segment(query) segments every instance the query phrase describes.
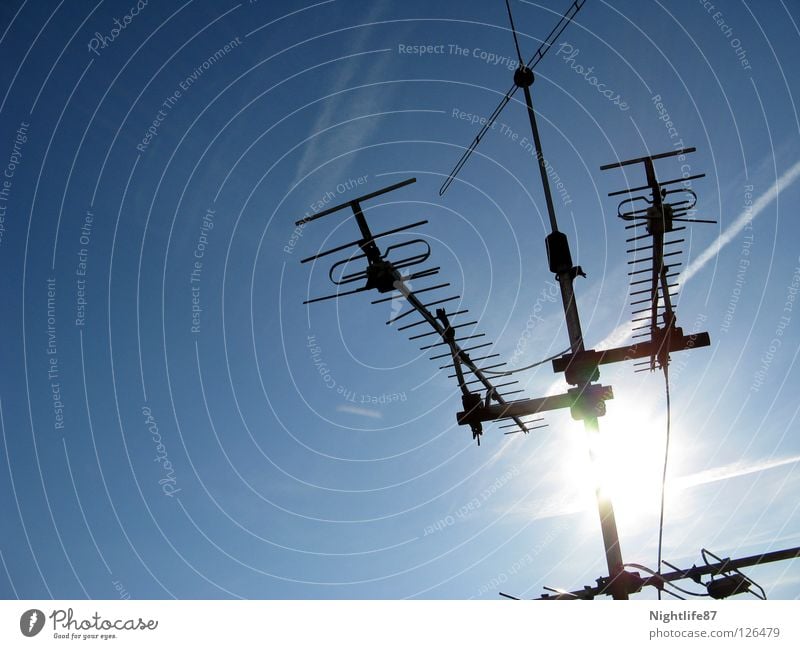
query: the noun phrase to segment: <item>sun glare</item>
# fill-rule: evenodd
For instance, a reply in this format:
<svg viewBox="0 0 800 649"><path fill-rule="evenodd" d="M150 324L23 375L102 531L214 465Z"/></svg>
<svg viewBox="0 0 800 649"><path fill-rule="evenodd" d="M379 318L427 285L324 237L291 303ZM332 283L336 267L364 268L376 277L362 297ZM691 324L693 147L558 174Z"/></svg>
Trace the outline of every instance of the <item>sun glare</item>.
<svg viewBox="0 0 800 649"><path fill-rule="evenodd" d="M581 495L586 507L597 510L596 489L599 482L602 495L612 500L620 533L639 533L652 526L655 531L659 516L666 422L663 400L628 398L609 401L607 415L599 419L600 432L596 434L571 435L568 452L565 457L570 466L564 472L565 479L574 484L576 480L582 484ZM668 509L671 505L669 482L671 475L680 475L684 454L679 443L680 435L673 419L666 499ZM595 460L594 464L589 460L590 450Z"/></svg>

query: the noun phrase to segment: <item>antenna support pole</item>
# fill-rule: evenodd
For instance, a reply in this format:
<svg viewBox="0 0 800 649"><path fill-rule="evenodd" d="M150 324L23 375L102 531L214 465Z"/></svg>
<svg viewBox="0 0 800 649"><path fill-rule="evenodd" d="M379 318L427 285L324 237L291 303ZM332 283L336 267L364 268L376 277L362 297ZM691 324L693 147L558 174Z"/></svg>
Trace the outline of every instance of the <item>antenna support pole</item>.
<svg viewBox="0 0 800 649"><path fill-rule="evenodd" d="M580 354L584 352L583 336L573 284L576 276L584 274L581 268L573 265L568 239L565 234L559 231L537 124L530 89L535 77L532 70L522 64L514 74L514 83L523 89L552 233L545 238L549 266L559 282L568 333L573 354ZM589 440L591 461L598 473L595 481L597 501L606 558L610 579L608 590L615 599L628 599L629 590L625 583L625 573L613 505L602 485L602 459L599 453L599 427L598 416L605 412L604 403L600 401L601 408L592 408L591 399L587 399L589 407L584 407L581 417ZM589 364L577 378L577 391L582 395L589 395L594 387L591 383L599 378L599 371L596 364Z"/></svg>
<svg viewBox="0 0 800 649"><path fill-rule="evenodd" d="M557 221L548 179L546 167L546 162L542 154L542 148L531 95L530 88L534 80L534 73L528 68L524 66L517 69L514 76L514 82L523 89L535 147L537 160L542 182L551 228L552 232L558 232Z"/></svg>
<svg viewBox="0 0 800 649"><path fill-rule="evenodd" d="M573 289L573 281L578 274L583 275L582 269L573 265L567 236L559 231L546 168L546 161L543 156L541 142L530 90L535 75L529 68L522 66L515 71L514 82L523 88L542 184L552 233L546 238L546 245L550 270L555 273L560 285L569 338L573 354L584 351L583 339L579 315Z"/></svg>

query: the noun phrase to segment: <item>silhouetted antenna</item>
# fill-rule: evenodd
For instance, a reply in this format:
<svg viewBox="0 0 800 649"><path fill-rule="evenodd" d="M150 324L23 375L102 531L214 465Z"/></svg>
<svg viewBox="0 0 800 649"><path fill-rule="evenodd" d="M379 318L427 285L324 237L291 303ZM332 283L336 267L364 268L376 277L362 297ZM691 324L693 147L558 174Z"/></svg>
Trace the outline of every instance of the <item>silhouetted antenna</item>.
<svg viewBox="0 0 800 649"><path fill-rule="evenodd" d="M680 263L672 259L683 252L677 247L685 241L674 233L684 231L686 226L676 226L675 223L716 223L710 220L692 219L698 196L690 186L692 180L703 178L705 174L688 175L665 181L659 181L656 175L654 161L678 156L682 160L696 150L691 147L604 165L600 170L606 170L642 164L645 171L646 185L612 192L608 196L627 196L618 203L617 216L630 224L625 227L637 233L626 241L633 244L626 252L634 256L627 264L633 268L629 276L650 275L649 279L633 281L634 285L649 284L649 288L631 291L635 328L634 338L648 337L649 362L637 363L647 366L635 371L655 370L657 366L666 371L670 351L711 344L707 333L684 336L681 328L677 327L673 303L678 285L669 281L679 274L673 271ZM640 235L638 228L645 229Z"/></svg>
<svg viewBox="0 0 800 649"><path fill-rule="evenodd" d="M513 23L510 6L507 1L506 4L520 64L518 70L526 74L530 73L530 83L533 82L532 70L537 66L547 52L584 4L586 0L575 0L526 64L524 65L518 42L516 30ZM514 84L506 93L454 167L438 192L440 196L445 193L467 161L484 136L492 127L497 118L519 88L524 86L519 83L515 74Z"/></svg>
<svg viewBox="0 0 800 649"><path fill-rule="evenodd" d="M638 564L625 565L648 573L649 577L643 577L637 572L627 572L628 586L632 592L638 592L648 586L667 591L666 585L671 585L682 593L692 596L722 599L736 595L748 593L759 599L767 599L764 589L742 573L741 568L800 558L800 546L736 559L730 558L722 559L706 549L701 550L705 565L682 569L665 562L673 570L664 574ZM557 595L544 594L535 599L545 600L554 599L593 599L599 596L611 594L612 582L608 577L597 578L595 586L585 586L581 590L565 591L549 588L544 590L555 591ZM673 584L685 580L689 580L705 588L705 592L692 592ZM710 580L703 582L705 576L711 576ZM714 559L714 563L708 562L708 556Z"/></svg>
<svg viewBox="0 0 800 649"><path fill-rule="evenodd" d="M440 189L440 195L446 191L519 87L523 90L551 231L545 240L549 268L559 283L570 346L569 352L552 361L554 371L563 373L571 388L564 394L515 401L506 406L492 404L478 405L470 412L458 413L459 421L478 423L512 415L526 417L548 410L568 407L574 419L583 421L588 434L599 434L598 418L605 414L605 401L614 397L610 387L597 384L600 364L647 358L651 370L658 364L664 372L667 390L667 455L669 435L669 393L668 372L669 352L710 345L707 332L685 336L677 326L673 304L675 285L670 283L680 262L674 260L681 252L675 247L684 241L674 234L686 228L685 223L709 223L714 221L692 218L697 196L687 183L703 174L661 181L655 175L654 160L689 154L695 149L685 149L606 165L603 169L641 164L645 167L646 185L612 193L612 197L627 194L618 207L618 217L629 222L631 253L645 253L633 258L631 275L635 286L646 286L632 294L646 296L634 301L636 326L647 331L636 336L650 338L627 347L602 350L586 350L573 285L575 278L584 274L580 266L574 266L566 235L559 231L530 90L534 80L533 69L584 3L573 2L527 65L520 64L514 75L514 83L460 158ZM638 565L623 563L612 503L598 484L597 497L608 575L597 580L597 585L570 592L550 589L555 594L542 596L548 599L591 599L598 595L609 595L616 599L626 599L646 585L654 585L678 598L683 596L664 587L666 583L705 574L718 575L706 585L709 596L723 597L742 592L757 593L759 586L736 571L740 567L798 556L798 548L734 561L727 560L713 565L665 574L654 572L647 579L625 568ZM664 507L665 459L659 537L659 562L660 566ZM505 1L518 54L519 48L510 3ZM676 586L676 590L692 595ZM644 273L650 277L638 279Z"/></svg>
<svg viewBox="0 0 800 649"><path fill-rule="evenodd" d="M483 422L510 415L523 417L558 408L568 407L574 419L583 421L588 434L599 434L599 417L605 415L605 400L613 398L612 388L597 384L600 364L648 358L651 370L658 364L666 375L670 352L709 345L709 337L705 332L686 337L676 323L673 302L675 284L669 284L679 263L671 260L681 252L673 247L683 242L673 234L686 226L674 223L702 222L691 217L697 196L685 182L703 175L658 182L653 160L691 153L695 149L685 149L607 165L603 169L644 164L647 184L611 195L627 194L618 207L618 217L631 223L628 228L634 230L630 243L636 242L629 252L635 254L630 274L636 285L649 284L648 288L634 291L633 296L646 296L634 301L634 324L649 340L626 347L604 350L586 350L573 285L576 277L585 276L580 266L574 265L567 236L559 230L530 89L534 81L533 69L583 5L574 1L528 65L520 64L514 75L514 86L504 97L442 185L440 195L447 189L518 88L523 90L551 232L545 237L548 265L559 283L570 346L568 352L552 360L554 372L564 372L567 383L573 386L565 394L516 401L505 407L487 404L459 414L459 421ZM545 597L563 599L589 598L606 593L617 599L624 599L641 588L642 581L638 574L625 570L612 502L598 487L598 508L609 576L598 581L598 585L574 592L559 591ZM505 1L516 46L519 51L510 3ZM639 280L641 274L649 274L649 279ZM659 561L661 549L661 529L659 535ZM650 196L635 193L650 190Z"/></svg>
<svg viewBox="0 0 800 649"><path fill-rule="evenodd" d="M478 144L519 87L523 90L551 231L545 239L548 267L554 274L559 284L570 346L569 371L564 372L568 383L573 386L564 394L518 401L503 409L494 405L474 408L472 412L459 413L459 417L474 423L492 420L511 414L520 416L533 415L556 408L569 408L573 418L582 422L590 435L599 433L598 417L605 415L605 401L614 397L610 387L594 383L599 379L598 355L585 352L582 330L573 285L576 276L585 276L580 266L574 266L567 236L559 230L530 89L534 81L533 69L585 3L577 0L570 6L527 64L521 62L514 74L514 83L458 162L440 190L440 195L445 192ZM614 599L628 599L628 591L623 582L625 574L613 506L604 491L597 489L598 508L607 564L612 578L612 588ZM513 34L516 35L510 4L506 3Z"/></svg>
<svg viewBox="0 0 800 649"><path fill-rule="evenodd" d="M496 404L502 408L512 404L505 398L520 391L501 392L500 388L514 385L516 380L495 385L484 372L505 366L505 362L484 364L500 355L494 353L472 358L469 352L493 344L486 343L464 348L459 343L485 336L473 330L478 321L451 322L452 318L466 314L468 309L449 310L440 306L460 299L459 295L424 301L417 296L449 287L449 282L411 289L407 282L439 274L439 266L415 270L411 269L428 261L431 251L426 239L416 237L387 245L382 250L380 244L388 237L409 231L427 223L422 220L373 234L361 206L367 201L415 182L412 178L330 208L295 222L299 226L336 213L349 207L360 231L361 237L302 259L301 263L313 262L337 253L351 253L332 262L328 272L329 280L338 288L335 293L304 300L305 305L372 290L391 295L371 301L376 304L403 298L411 308L390 318L385 324L397 324L397 331L406 332L410 341L424 341L430 337L440 340L419 347L423 350L446 346L449 353L432 356L432 360L448 357L452 362L441 366L439 370L454 369L448 378L455 378L462 394L462 405L466 414L482 405ZM542 426L530 426L542 420L524 420L512 413L502 418L512 421L506 426L523 433ZM458 420L460 424L469 425L478 444L483 431L481 423L465 417ZM474 384L485 391L485 397L471 389ZM416 313L419 319L406 319ZM352 285L356 288L339 289ZM436 306L435 314L429 309Z"/></svg>
<svg viewBox="0 0 800 649"><path fill-rule="evenodd" d="M661 368L667 381L667 450L669 437L669 353L710 345L706 331L686 336L677 325L674 304L679 248L686 223L714 223L708 220L693 218L697 197L688 182L704 177L703 173L659 182L653 161L694 152L693 147L604 165L602 170L644 164L646 184L610 193L610 197L626 195L618 205L617 216L628 223L633 286L635 339L648 338L625 347L600 350L586 349L573 286L576 277L585 276L580 266L574 265L567 236L559 231L530 90L534 80L533 70L586 1L574 1L526 65L523 61L509 1L505 2L519 60L513 84L454 167L438 192L443 195L518 88L523 90L551 231L545 238L548 266L559 284L570 347L550 359L554 372L563 372L570 387L564 393L529 399L506 399L521 390L499 392L517 381L494 384L489 377L506 377L541 363L508 371L491 350L492 343L479 340L485 335L474 330L477 321L454 321L467 311L451 305L460 295L442 297L435 293L450 286L446 283L410 288L408 281L437 275L439 266L415 268L428 262L432 250L426 240L418 237L381 247L377 244L428 222L419 221L373 234L360 207L363 202L415 182L413 178L347 202L297 222L297 226L350 207L361 234L360 238L304 259L304 263L350 250L350 255L332 262L328 275L338 292L307 300L306 304L375 289L390 295L373 300L373 305L402 298L411 307L387 320L414 341L428 342L420 350L436 350L430 360L448 359L438 370L451 370L461 393L463 410L456 414L457 423L469 426L479 445L483 422L507 420L505 435L537 429L541 412L567 408L591 436L599 434L598 419L606 413L605 401L613 398L613 388L599 384L600 365L644 358L650 370ZM668 573L623 561L613 507L599 484L597 497L608 575L596 580L596 585L573 591L550 588L540 599L590 599L605 594L621 600L649 585L683 600L683 595L721 598L743 593L765 596L762 588L738 570L743 567L800 557L800 547L739 559L723 559L703 549L704 566L681 570L663 562L674 570ZM696 593L670 583L690 579L706 588L706 593ZM660 569L664 503L665 462L658 564ZM626 568L634 568L650 575L645 577ZM470 357L470 352L480 349L482 356ZM462 348L462 341L478 341ZM518 599L502 592L503 598Z"/></svg>
<svg viewBox="0 0 800 649"><path fill-rule="evenodd" d="M712 565L708 559L709 555L720 567L712 573L712 579L703 584L706 588L709 596L715 599L723 599L738 594L749 593L759 599L766 600L766 594L763 588L755 582L751 580L736 567L743 564L732 565L730 559L723 559L706 549L702 549L701 554L707 567ZM702 583L698 578L696 583Z"/></svg>

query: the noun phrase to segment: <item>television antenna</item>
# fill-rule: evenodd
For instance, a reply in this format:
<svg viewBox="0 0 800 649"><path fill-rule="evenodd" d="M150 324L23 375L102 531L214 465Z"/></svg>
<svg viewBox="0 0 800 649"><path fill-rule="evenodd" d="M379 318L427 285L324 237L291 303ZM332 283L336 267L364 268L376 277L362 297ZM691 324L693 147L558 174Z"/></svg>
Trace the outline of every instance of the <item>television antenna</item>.
<svg viewBox="0 0 800 649"><path fill-rule="evenodd" d="M295 222L298 227L350 207L362 237L301 260L305 263L354 248L350 255L332 264L327 275L337 287L336 293L304 301L308 304L375 289L393 295L373 300L373 305L403 297L411 308L387 320L387 326L416 313L420 319L398 327L401 331L428 323L432 331L410 337L412 341L430 335L442 340L419 349L448 348L446 353L430 357L434 360L449 357L452 363L439 369L452 368L462 394L463 411L457 412L457 423L470 426L474 439L480 444L483 422L508 420L512 432L530 432L544 411L569 408L574 420L582 421L591 441L599 435L599 418L605 414L605 401L613 398L612 387L599 385L599 365L643 358L641 371L661 369L665 375L669 410L668 368L671 353L710 345L707 331L686 336L677 325L670 282L679 263L670 259L681 251L666 248L683 242L666 238L686 228L675 223L714 223L708 220L691 218L697 198L689 183L705 174L658 181L654 161L695 152L693 147L604 165L601 170L644 164L646 185L609 193L610 197L626 194L616 213L634 232L628 243L634 243L631 277L647 273L645 280L633 279L633 285L650 285L631 294L647 296L634 302L638 322L636 338L648 338L625 347L601 350L585 349L573 283L577 276L585 276L580 266L573 265L568 239L558 228L530 88L534 81L533 70L586 2L575 0L526 64L523 60L509 1L505 1L519 62L511 87L454 167L438 192L442 196L518 89L523 89L551 230L545 238L548 266L558 280L570 346L551 359L554 372L563 372L570 387L566 393L531 399L508 400L498 389L517 382L495 385L490 376L506 376L528 368L497 372L505 363L478 367L477 362L497 357L497 353L473 359L468 352L492 345L486 343L462 349L460 342L484 336L469 332L463 337L456 329L477 325L475 321L453 326L451 319L467 310L448 311L438 305L461 299L459 295L424 302L417 294L448 287L448 283L412 290L408 282L437 275L439 267L403 271L428 261L431 248L424 239L413 239L389 245L382 252L375 240L406 232L428 222L420 221L372 234L360 204L415 182L413 178L351 200ZM800 557L800 547L737 559L722 559L703 549L704 566L681 570L663 561L673 572L661 572L661 542L659 533L659 571L623 561L612 503L598 484L596 491L608 576L597 579L597 585L574 591L552 589L540 599L591 599L602 594L625 600L645 586L656 586L660 594L670 582L691 579L706 588L707 593L680 592L722 598L745 592L764 597L764 590L738 570L743 567ZM366 263L366 267L353 272L346 269L354 262ZM362 282L362 286L343 290L339 287ZM595 465L598 460L590 443L590 455ZM638 258L636 253L648 251L651 257ZM628 568L651 573L646 578ZM636 264L651 262L640 269ZM663 529L663 489L661 521Z"/></svg>
<svg viewBox="0 0 800 649"><path fill-rule="evenodd" d="M303 304L311 304L372 290L391 295L373 300L372 305L403 298L410 308L392 316L385 324L396 324L398 331L412 330L409 340L414 341L435 337L441 340L421 346L421 352L445 346L447 352L429 357L435 361L448 358L451 363L440 366L439 370L454 370L447 378L456 378L461 393L462 406L468 414L480 404L487 406L493 402L500 408L511 408L514 402L506 398L523 390L501 391L519 382L515 379L496 384L486 373L504 366L505 362L493 363L499 354L491 353L473 358L469 352L493 346L491 342L473 343L486 335L470 330L478 321L456 322L453 318L468 313L467 309L448 310L443 305L461 300L460 294L441 297L431 292L450 287L449 282L411 289L409 281L435 276L441 269L437 266L412 271L415 266L426 263L430 255L430 246L425 239L417 237L394 243L381 250L378 240L409 232L429 222L424 220L406 224L373 234L362 208L363 203L416 182L415 177L403 181L345 202L297 221L297 227L350 208L360 233L360 238L301 259L301 263L313 262L337 253L352 252L331 264L328 273L329 279L338 288L334 293L306 300ZM500 428L507 429L505 434L524 433L543 427L541 418L520 416L509 411L502 419L510 420ZM473 438L479 445L483 431L481 422L465 417L458 422L470 426ZM413 333L426 323L431 330L423 333ZM353 263L366 265L355 272L348 269ZM407 323L406 318L415 314L420 318ZM489 365L478 365L482 361L492 361ZM460 344L470 340L468 348ZM361 284L351 289L346 287Z"/></svg>
<svg viewBox="0 0 800 649"><path fill-rule="evenodd" d="M581 267L573 264L567 235L559 230L530 89L535 79L533 70L584 4L586 0L575 0L526 64L523 60L509 0L505 2L519 63L514 75L514 83L482 127L440 188L440 195L445 193L476 148L518 89L523 90L551 231L545 239L549 271L554 273L559 285L571 352L553 361L554 372L564 372L573 400L569 405L573 419L582 420L590 441L600 436L599 417L605 414L605 400L613 396L611 388L597 384L601 364L648 357L651 370L657 363L666 372L670 352L711 344L707 333L686 337L676 328L668 282L668 269L663 262L665 245L664 234L672 231L673 218L684 216L695 205L690 200L671 204L664 200L670 190L664 193L655 176L653 160L671 155L652 156L607 166L624 166L640 162L645 164L648 182L645 188L653 189L653 199L644 211L634 208L619 215L628 220L643 219L648 226L646 235L653 238L651 257L634 261L652 261L650 297L650 342L628 347L598 351L585 349L574 285L575 277L585 275ZM616 599L625 599L640 588L638 575L625 570L613 506L599 483L595 488L607 566L609 575L603 591ZM469 415L474 421L486 421L510 411L489 406L475 408ZM521 415L539 411L542 399L532 399L511 405L510 412ZM590 442L591 462L597 467L599 460ZM665 316L663 328L658 326L658 316L662 309ZM632 197L628 201L635 202L639 197Z"/></svg>
<svg viewBox="0 0 800 649"><path fill-rule="evenodd" d="M559 230L530 89L535 79L533 69L543 58L586 1L574 0L527 63L522 56L509 0L505 1L519 62L513 78L514 84L505 95L454 167L440 189L440 195L444 194L471 155L518 89L523 89L527 114L529 119L551 230L545 239L549 270L554 273L559 284L571 353L571 362L565 368L566 381L575 387L570 390L575 400L569 405L573 419L582 420L590 439L599 436L598 417L605 413L605 400L613 396L611 389L594 383L599 377L598 363L586 354L577 303L575 299L573 283L578 275L585 276L581 267L573 264L567 236ZM628 599L629 586L625 583L629 580L624 567L612 501L597 484L596 493L607 566L611 580L609 589L615 599ZM504 412L485 407L476 409L469 415L479 421L489 420ZM593 449L594 445L590 443L590 454L595 465L599 462ZM536 409L539 400L534 399L523 405ZM515 404L521 413L523 404Z"/></svg>

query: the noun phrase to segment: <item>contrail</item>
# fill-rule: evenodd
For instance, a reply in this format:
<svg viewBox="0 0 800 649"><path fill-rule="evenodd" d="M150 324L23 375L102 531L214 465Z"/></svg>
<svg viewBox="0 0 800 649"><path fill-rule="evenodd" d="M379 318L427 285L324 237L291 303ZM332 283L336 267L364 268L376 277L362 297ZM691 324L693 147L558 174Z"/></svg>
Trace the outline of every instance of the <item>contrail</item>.
<svg viewBox="0 0 800 649"><path fill-rule="evenodd" d="M681 285L688 281L710 261L718 255L722 248L731 242L741 230L767 208L780 194L800 177L800 160L777 179L775 183L765 192L755 200L751 206L741 212L730 226L723 231L703 252L694 259L678 277L677 284ZM619 325L597 345L601 349L622 344L630 336L630 324L626 322Z"/></svg>
<svg viewBox="0 0 800 649"><path fill-rule="evenodd" d="M345 405L340 405L335 409L338 411L352 414L360 416L378 419L382 418L382 413L379 411L367 408L363 408L355 406Z"/></svg>
<svg viewBox="0 0 800 649"><path fill-rule="evenodd" d="M683 284L689 280L720 252L723 247L730 243L741 230L761 213L787 188L800 177L800 160L780 176L770 188L755 200L751 206L740 213L731 225L722 232L713 243L691 262L678 278L678 283ZM745 464L741 463L708 470L692 475L679 478L674 489L683 490L691 487L759 472L800 461L800 456ZM547 518L574 513L579 506L575 503L568 504L552 502L538 508L529 513L535 518ZM621 345L631 336L630 322L624 322L616 327L597 346L598 350ZM509 445L505 443L490 461L495 462L504 454ZM548 393L560 390L562 385L561 380L552 382Z"/></svg>
<svg viewBox="0 0 800 649"><path fill-rule="evenodd" d="M695 487L763 472L779 467L797 464L800 460L800 456L796 455L788 457L750 462L743 461L706 470L674 479L670 491L674 493L685 491ZM515 508L514 512L535 520L554 518L590 510L594 507L592 500L576 497L572 499L552 497L548 500L535 502L531 505Z"/></svg>
<svg viewBox="0 0 800 649"><path fill-rule="evenodd" d="M720 252L723 247L730 243L741 230L761 213L788 187L800 177L800 160L788 170L781 175L771 187L755 200L751 206L740 213L731 225L722 232L713 243L691 262L678 278L677 283L681 285L690 279ZM614 329L597 345L597 349L606 349L624 344L629 338L631 334L631 326L629 322L623 322ZM504 443L491 459L489 464L493 464L504 455L509 445ZM563 385L561 379L557 379L550 386L546 393L550 394L560 391Z"/></svg>
<svg viewBox="0 0 800 649"><path fill-rule="evenodd" d="M728 465L705 470L691 475L682 477L677 479L674 489L679 490L684 490L692 487L752 474L783 466L791 465L800 462L800 454L795 456L766 460L761 460L749 463L745 462L738 462Z"/></svg>
<svg viewBox="0 0 800 649"><path fill-rule="evenodd" d="M747 209L743 210L732 224L724 231L718 237L707 249L691 262L687 268L679 275L678 282L682 283L689 280L704 266L717 255L722 248L733 240L736 235L778 197L780 193L792 184L800 175L800 160L787 171L762 195Z"/></svg>

